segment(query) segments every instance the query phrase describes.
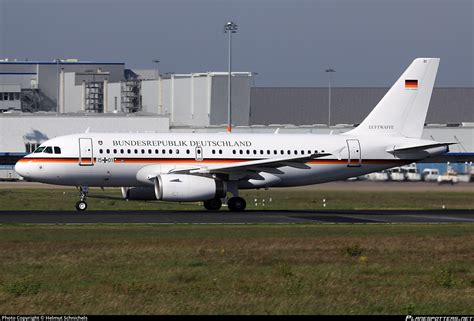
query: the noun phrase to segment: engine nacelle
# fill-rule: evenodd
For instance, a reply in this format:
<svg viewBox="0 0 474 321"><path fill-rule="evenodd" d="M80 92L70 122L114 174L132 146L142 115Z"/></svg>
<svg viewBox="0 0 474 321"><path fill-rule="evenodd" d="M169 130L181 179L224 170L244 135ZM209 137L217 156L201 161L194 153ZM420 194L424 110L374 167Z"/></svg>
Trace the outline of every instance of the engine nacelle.
<svg viewBox="0 0 474 321"><path fill-rule="evenodd" d="M123 198L125 199L132 200L155 200L157 199L155 193L155 191L153 187L122 187L121 189Z"/></svg>
<svg viewBox="0 0 474 321"><path fill-rule="evenodd" d="M226 193L226 184L222 181L211 178L199 176L179 174L165 174L157 176L154 187L155 195L158 200L171 201L203 201L225 197Z"/></svg>

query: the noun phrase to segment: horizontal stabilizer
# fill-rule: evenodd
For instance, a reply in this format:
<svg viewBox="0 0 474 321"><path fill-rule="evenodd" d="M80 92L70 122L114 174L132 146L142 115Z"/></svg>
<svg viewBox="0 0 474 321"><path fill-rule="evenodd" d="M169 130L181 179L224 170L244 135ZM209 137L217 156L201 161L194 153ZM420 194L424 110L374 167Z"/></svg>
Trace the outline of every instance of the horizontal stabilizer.
<svg viewBox="0 0 474 321"><path fill-rule="evenodd" d="M447 146L452 145L458 143L452 142L447 142L445 143L437 143L422 145L394 146L393 148L389 148L385 151L390 153L394 153L401 152L399 153L406 152L413 152L422 151L433 148Z"/></svg>

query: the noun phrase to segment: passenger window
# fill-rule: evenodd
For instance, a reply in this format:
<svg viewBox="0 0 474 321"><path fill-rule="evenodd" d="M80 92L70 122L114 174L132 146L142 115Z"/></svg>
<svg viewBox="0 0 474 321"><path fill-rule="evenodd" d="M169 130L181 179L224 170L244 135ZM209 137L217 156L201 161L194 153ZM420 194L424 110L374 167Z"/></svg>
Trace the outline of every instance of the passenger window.
<svg viewBox="0 0 474 321"><path fill-rule="evenodd" d="M212 153L213 154L215 154L215 150L213 148Z"/></svg>
<svg viewBox="0 0 474 321"><path fill-rule="evenodd" d="M260 150L260 154L263 155L264 153L264 151L262 150Z"/></svg>
<svg viewBox="0 0 474 321"><path fill-rule="evenodd" d="M162 154L165 154L166 152L166 150L164 149L162 149Z"/></svg>
<svg viewBox="0 0 474 321"><path fill-rule="evenodd" d="M120 152L122 154L124 154L124 149L121 149Z"/></svg>
<svg viewBox="0 0 474 321"><path fill-rule="evenodd" d="M236 154L236 150L231 151L234 153L232 154Z"/></svg>
<svg viewBox="0 0 474 321"><path fill-rule="evenodd" d="M131 152L130 148L129 150L128 148L127 153L130 154Z"/></svg>
<svg viewBox="0 0 474 321"><path fill-rule="evenodd" d="M117 150L115 148L113 151L114 154L117 154Z"/></svg>
<svg viewBox="0 0 474 321"><path fill-rule="evenodd" d="M157 149L155 149L155 154L158 154L159 152L159 150Z"/></svg>
<svg viewBox="0 0 474 321"><path fill-rule="evenodd" d="M239 150L239 154L243 154L243 151L241 150Z"/></svg>
<svg viewBox="0 0 474 321"><path fill-rule="evenodd" d="M169 154L172 154L173 153L172 149L169 149Z"/></svg>
<svg viewBox="0 0 474 321"><path fill-rule="evenodd" d="M110 153L110 149L107 149L106 152L108 155Z"/></svg>
<svg viewBox="0 0 474 321"><path fill-rule="evenodd" d="M247 150L246 153L249 154L250 154L250 150Z"/></svg>
<svg viewBox="0 0 474 321"><path fill-rule="evenodd" d="M186 151L186 154L190 154L190 150L188 148Z"/></svg>
<svg viewBox="0 0 474 321"><path fill-rule="evenodd" d="M179 154L179 149L176 149L176 154Z"/></svg>
<svg viewBox="0 0 474 321"><path fill-rule="evenodd" d="M138 154L138 150L136 148L134 151L135 154Z"/></svg>
<svg viewBox="0 0 474 321"><path fill-rule="evenodd" d="M219 154L222 154L224 152L221 150L219 150Z"/></svg>
<svg viewBox="0 0 474 321"><path fill-rule="evenodd" d="M49 146L44 149L44 153L47 153L52 154L53 152L52 148L53 147Z"/></svg>
<svg viewBox="0 0 474 321"><path fill-rule="evenodd" d="M54 153L57 154L61 154L61 150L60 147L54 147Z"/></svg>
<svg viewBox="0 0 474 321"><path fill-rule="evenodd" d="M101 155L103 153L103 149L100 149L99 152Z"/></svg>
<svg viewBox="0 0 474 321"><path fill-rule="evenodd" d="M296 150L294 150L294 154L297 155L298 153L298 151Z"/></svg>
<svg viewBox="0 0 474 321"><path fill-rule="evenodd" d="M145 154L145 150L143 148L141 151L142 154Z"/></svg>
<svg viewBox="0 0 474 321"><path fill-rule="evenodd" d="M291 151L289 150L287 150L287 154L290 155L291 153Z"/></svg>
<svg viewBox="0 0 474 321"><path fill-rule="evenodd" d="M257 152L256 150L253 150L253 153L254 155L258 153Z"/></svg>
<svg viewBox="0 0 474 321"><path fill-rule="evenodd" d="M149 154L152 154L152 150L150 148L148 151Z"/></svg>
<svg viewBox="0 0 474 321"><path fill-rule="evenodd" d="M277 150L274 150L274 154L277 155Z"/></svg>
<svg viewBox="0 0 474 321"><path fill-rule="evenodd" d="M270 150L267 150L267 154L270 155L271 151L270 153Z"/></svg>

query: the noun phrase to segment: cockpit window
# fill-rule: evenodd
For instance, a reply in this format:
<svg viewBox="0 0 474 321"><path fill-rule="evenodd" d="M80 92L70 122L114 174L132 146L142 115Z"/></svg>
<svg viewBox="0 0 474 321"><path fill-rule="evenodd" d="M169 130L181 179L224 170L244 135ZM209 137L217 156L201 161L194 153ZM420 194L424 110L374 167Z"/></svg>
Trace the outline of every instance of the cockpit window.
<svg viewBox="0 0 474 321"><path fill-rule="evenodd" d="M52 148L53 147L49 146L45 148L43 152L46 153L52 154L53 152Z"/></svg>
<svg viewBox="0 0 474 321"><path fill-rule="evenodd" d="M61 148L56 146L54 148L54 153L57 154L61 154Z"/></svg>
<svg viewBox="0 0 474 321"><path fill-rule="evenodd" d="M47 147L41 146L43 147L39 147L33 152L35 153L39 153L43 152L43 150Z"/></svg>

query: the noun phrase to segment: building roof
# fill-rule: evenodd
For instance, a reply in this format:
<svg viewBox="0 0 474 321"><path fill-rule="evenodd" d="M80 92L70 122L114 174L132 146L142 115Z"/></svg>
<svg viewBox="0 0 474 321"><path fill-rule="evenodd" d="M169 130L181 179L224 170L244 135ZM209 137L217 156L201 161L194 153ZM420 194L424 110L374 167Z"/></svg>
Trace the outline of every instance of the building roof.
<svg viewBox="0 0 474 321"><path fill-rule="evenodd" d="M254 87L251 91L251 109L250 124L293 124L297 125L328 124L329 94L327 87ZM331 88L331 124L359 124L370 112L390 88L370 87L362 88L346 87ZM448 88L434 88L427 117L425 122L439 124L474 122L474 87L450 87Z"/></svg>
<svg viewBox="0 0 474 321"><path fill-rule="evenodd" d="M125 63L121 62L100 62L96 61L96 62L92 61L66 60L62 60L61 59L60 64L84 65L125 65ZM0 64L4 64L4 65L8 64L15 65L38 65L36 64L43 65L55 65L58 63L55 61L10 61L0 60Z"/></svg>

